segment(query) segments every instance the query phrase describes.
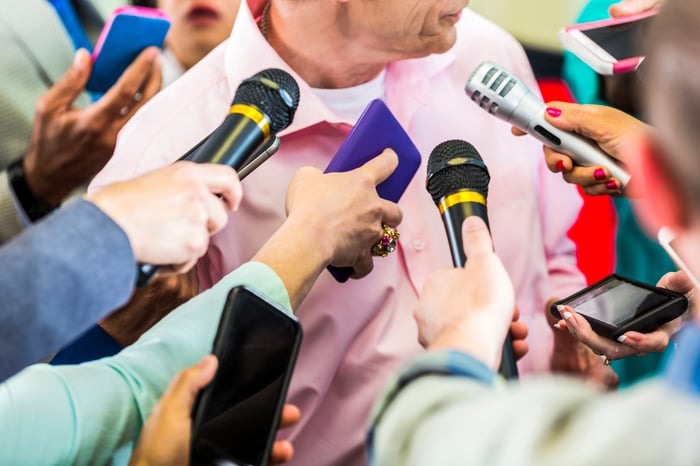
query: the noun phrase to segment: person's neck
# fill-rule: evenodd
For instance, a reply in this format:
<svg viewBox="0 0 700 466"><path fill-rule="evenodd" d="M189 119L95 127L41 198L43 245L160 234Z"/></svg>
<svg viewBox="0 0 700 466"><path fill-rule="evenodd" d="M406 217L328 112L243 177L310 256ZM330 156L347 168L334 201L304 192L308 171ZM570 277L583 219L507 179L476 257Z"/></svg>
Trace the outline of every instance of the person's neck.
<svg viewBox="0 0 700 466"><path fill-rule="evenodd" d="M315 2L303 2L280 6L278 2L274 2L270 9L267 21L267 40L285 62L301 76L310 87L326 89L342 89L365 83L378 76L385 67L389 60L378 57L372 60L372 54L355 42L344 38L336 23L324 18L334 18L334 15L318 15L319 9ZM331 6L336 2L325 2ZM324 39L308 40L319 37Z"/></svg>

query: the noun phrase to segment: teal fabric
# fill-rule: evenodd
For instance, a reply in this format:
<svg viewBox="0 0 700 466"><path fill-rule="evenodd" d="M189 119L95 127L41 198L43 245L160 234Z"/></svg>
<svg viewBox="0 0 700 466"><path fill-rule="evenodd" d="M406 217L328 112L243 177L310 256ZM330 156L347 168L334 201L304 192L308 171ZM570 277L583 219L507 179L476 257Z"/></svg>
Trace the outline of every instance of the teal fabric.
<svg viewBox="0 0 700 466"><path fill-rule="evenodd" d="M642 231L632 211L633 200L615 197L614 203L618 219L616 238L616 262L615 273L647 283L654 284L667 272L675 270L674 264L660 246ZM587 65L567 51L564 55L563 76L577 102L603 105L607 105L602 96L601 77ZM613 362L613 367L620 377L621 387L658 373L664 353L653 353L643 357L633 357ZM584 8L576 22L580 23L609 18L608 7L619 0L591 0Z"/></svg>

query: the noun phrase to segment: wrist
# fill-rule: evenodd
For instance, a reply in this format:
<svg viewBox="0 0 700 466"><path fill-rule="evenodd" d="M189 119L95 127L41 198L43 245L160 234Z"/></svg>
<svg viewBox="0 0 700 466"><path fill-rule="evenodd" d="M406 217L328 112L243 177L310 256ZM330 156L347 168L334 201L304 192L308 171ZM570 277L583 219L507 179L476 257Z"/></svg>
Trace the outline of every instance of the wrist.
<svg viewBox="0 0 700 466"><path fill-rule="evenodd" d="M43 201L37 196L28 179L25 170L24 163L24 159L19 159L8 166L7 170L9 183L17 200L28 217L33 222L40 219L54 210L59 204L52 205Z"/></svg>
<svg viewBox="0 0 700 466"><path fill-rule="evenodd" d="M455 325L449 325L443 331L438 334L428 346L428 351L458 351L468 354L491 369L496 371L500 365L501 355L505 335L498 335L498 332L492 331L487 331L485 326L473 321L464 321Z"/></svg>

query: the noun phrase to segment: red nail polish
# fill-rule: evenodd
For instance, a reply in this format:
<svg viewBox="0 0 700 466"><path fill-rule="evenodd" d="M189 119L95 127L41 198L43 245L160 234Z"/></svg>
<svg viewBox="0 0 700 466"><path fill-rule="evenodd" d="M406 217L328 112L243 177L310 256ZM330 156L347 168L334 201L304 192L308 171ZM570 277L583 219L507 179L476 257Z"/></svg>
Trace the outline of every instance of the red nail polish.
<svg viewBox="0 0 700 466"><path fill-rule="evenodd" d="M551 117L555 117L555 118L560 116L562 112L560 109L552 108L553 107L548 107L546 110L546 111Z"/></svg>
<svg viewBox="0 0 700 466"><path fill-rule="evenodd" d="M601 181L607 178L605 171L601 168L598 168L594 173L594 178L599 181Z"/></svg>
<svg viewBox="0 0 700 466"><path fill-rule="evenodd" d="M618 190L618 186L616 182L615 181L611 181L606 184L606 188L610 190Z"/></svg>
<svg viewBox="0 0 700 466"><path fill-rule="evenodd" d="M560 160L556 162L556 166L555 167L558 173L559 172L564 172L565 170L565 168L563 160Z"/></svg>

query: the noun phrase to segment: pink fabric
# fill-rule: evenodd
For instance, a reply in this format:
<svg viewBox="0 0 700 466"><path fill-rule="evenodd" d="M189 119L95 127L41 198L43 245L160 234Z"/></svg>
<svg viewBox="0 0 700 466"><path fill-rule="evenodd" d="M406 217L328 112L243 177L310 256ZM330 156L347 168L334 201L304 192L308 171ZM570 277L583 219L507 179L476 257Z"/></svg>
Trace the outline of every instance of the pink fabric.
<svg viewBox="0 0 700 466"><path fill-rule="evenodd" d="M544 318L544 303L550 296L564 296L586 285L576 265L575 247L566 235L582 204L576 190L547 171L539 143L528 137L512 137L509 126L487 115L466 98L462 85L479 62L489 59L503 65L536 90L534 78L523 51L512 37L467 9L459 23L458 44L448 53L388 65L386 103L411 135L425 161L400 203L404 213L399 250L386 258L375 260L375 270L362 280L339 284L325 271L297 313L306 333L288 400L301 406L303 421L288 434L297 448L293 465L364 465L363 443L369 410L384 383L404 361L421 351L411 310L427 276L436 269L452 266L441 218L424 186L425 162L432 149L443 140L459 138L469 141L479 150L491 173L489 213L496 248L513 280L522 318L530 327L530 355L519 364L522 372L542 371L548 368L552 336ZM249 8L242 6L229 40L145 106L123 130L114 157L92 185L98 186L173 162L221 122L240 81L263 69L273 67L285 69L297 78L301 88L301 102L293 125L282 133L282 149L243 182L245 198L238 212L231 216L228 226L215 238L208 254L199 264L201 287L206 288L253 255L284 219L285 189L294 171L307 164L324 169L353 124L334 115L279 57L258 32Z"/></svg>

